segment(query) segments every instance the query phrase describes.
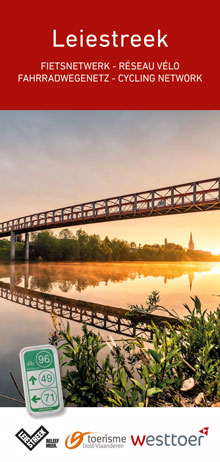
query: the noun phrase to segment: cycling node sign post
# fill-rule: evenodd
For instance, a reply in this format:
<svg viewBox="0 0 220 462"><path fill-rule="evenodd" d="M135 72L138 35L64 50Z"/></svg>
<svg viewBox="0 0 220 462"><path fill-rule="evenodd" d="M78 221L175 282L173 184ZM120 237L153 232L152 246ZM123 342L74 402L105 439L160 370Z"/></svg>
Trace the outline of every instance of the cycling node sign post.
<svg viewBox="0 0 220 462"><path fill-rule="evenodd" d="M33 415L41 414L50 414L59 412L63 407L63 400L60 375L59 362L56 348L51 345L43 345L41 346L28 347L21 350L20 355L20 359L26 406L27 410Z"/></svg>

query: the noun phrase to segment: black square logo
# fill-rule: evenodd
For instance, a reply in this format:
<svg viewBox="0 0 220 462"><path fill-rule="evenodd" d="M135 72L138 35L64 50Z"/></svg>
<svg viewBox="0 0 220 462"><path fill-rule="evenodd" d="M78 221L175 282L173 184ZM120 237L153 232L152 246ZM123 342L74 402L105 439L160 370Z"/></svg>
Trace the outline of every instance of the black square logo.
<svg viewBox="0 0 220 462"><path fill-rule="evenodd" d="M31 451L47 436L49 432L47 431L45 427L41 426L31 435L28 434L27 431L22 428L15 436Z"/></svg>

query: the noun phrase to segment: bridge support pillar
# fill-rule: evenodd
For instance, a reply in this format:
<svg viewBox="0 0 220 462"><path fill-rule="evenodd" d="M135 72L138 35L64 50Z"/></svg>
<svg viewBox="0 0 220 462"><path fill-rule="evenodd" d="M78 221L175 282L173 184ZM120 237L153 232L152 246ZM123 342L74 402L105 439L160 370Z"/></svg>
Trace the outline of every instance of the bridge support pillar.
<svg viewBox="0 0 220 462"><path fill-rule="evenodd" d="M13 292L15 284L15 264L16 263L12 262L10 264L10 291Z"/></svg>
<svg viewBox="0 0 220 462"><path fill-rule="evenodd" d="M13 231L11 232L10 247L10 259L11 261L15 261L15 232Z"/></svg>
<svg viewBox="0 0 220 462"><path fill-rule="evenodd" d="M26 262L29 261L29 233L26 233L25 236L25 260Z"/></svg>
<svg viewBox="0 0 220 462"><path fill-rule="evenodd" d="M29 262L26 262L25 267L25 273L24 278L25 282L24 286L25 284L25 289L28 289L29 287Z"/></svg>

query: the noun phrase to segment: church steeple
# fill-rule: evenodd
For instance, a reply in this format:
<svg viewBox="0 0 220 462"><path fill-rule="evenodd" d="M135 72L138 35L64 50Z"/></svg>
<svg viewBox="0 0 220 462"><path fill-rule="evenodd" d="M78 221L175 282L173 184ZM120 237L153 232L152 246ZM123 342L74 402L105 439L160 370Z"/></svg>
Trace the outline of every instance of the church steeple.
<svg viewBox="0 0 220 462"><path fill-rule="evenodd" d="M190 238L188 248L190 250L194 250L194 244L192 236L192 231L190 234Z"/></svg>

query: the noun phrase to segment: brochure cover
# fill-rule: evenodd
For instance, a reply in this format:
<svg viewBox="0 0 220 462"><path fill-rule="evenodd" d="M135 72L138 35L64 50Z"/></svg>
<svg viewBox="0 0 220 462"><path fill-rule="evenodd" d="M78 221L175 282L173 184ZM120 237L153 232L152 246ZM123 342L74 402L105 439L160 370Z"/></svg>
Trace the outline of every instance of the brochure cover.
<svg viewBox="0 0 220 462"><path fill-rule="evenodd" d="M116 2L26 1L1 4L0 141L0 311L1 315L0 356L0 441L2 458L17 458L23 461L55 460L100 461L147 459L171 461L206 460L217 453L220 398L220 242L220 174L219 151L220 142L219 45L219 14L217 1L206 4L199 2Z"/></svg>

